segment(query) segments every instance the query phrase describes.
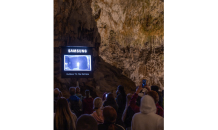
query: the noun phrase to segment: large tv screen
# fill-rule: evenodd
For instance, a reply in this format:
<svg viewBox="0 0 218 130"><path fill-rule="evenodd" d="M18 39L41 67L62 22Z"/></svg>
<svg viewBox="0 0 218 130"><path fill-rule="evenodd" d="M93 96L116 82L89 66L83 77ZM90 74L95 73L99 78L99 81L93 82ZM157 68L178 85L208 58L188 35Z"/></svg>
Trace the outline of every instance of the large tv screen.
<svg viewBox="0 0 218 130"><path fill-rule="evenodd" d="M64 55L64 71L91 71L91 55Z"/></svg>
<svg viewBox="0 0 218 130"><path fill-rule="evenodd" d="M64 78L92 78L93 76L93 52L92 47L87 47L69 46L62 46L61 49L61 77Z"/></svg>

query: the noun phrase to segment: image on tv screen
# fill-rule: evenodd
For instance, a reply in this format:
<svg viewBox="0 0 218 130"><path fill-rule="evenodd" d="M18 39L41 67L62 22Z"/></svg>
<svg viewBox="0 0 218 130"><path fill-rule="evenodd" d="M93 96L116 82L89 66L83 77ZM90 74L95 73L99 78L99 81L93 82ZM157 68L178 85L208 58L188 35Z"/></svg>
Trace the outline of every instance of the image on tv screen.
<svg viewBox="0 0 218 130"><path fill-rule="evenodd" d="M64 55L64 71L91 71L91 55Z"/></svg>

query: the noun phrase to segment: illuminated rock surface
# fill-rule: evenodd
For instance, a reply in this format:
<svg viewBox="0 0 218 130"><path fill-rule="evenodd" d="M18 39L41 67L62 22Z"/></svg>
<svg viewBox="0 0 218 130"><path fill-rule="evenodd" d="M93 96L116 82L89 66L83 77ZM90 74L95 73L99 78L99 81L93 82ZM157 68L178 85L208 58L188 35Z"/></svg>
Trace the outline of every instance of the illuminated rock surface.
<svg viewBox="0 0 218 130"><path fill-rule="evenodd" d="M123 74L128 77L138 85L143 78L148 79L150 85L157 85L163 88L164 80L164 65L163 67L164 57L163 55L164 51L164 36L163 32L164 16L164 2L159 0L93 0L91 5L93 10L92 12L97 24L98 29L101 37L101 42L99 50L99 55L108 63L116 67L121 69Z"/></svg>
<svg viewBox="0 0 218 130"><path fill-rule="evenodd" d="M91 0L54 0L54 87L59 87L63 92L64 96L69 97L68 88L76 85L76 79L65 79L60 77L60 57L59 46L84 46L95 47L93 52L94 56L94 78L86 79L79 79L82 93L83 93L85 89L90 89L93 96L101 96L106 91L110 91L114 93L118 85L123 84L127 93L135 91L135 83L137 86L143 78L148 79L149 84L156 85L163 87L164 80L164 70L163 66L164 56L163 57L164 49L163 19L164 17L163 1L155 0Z"/></svg>
<svg viewBox="0 0 218 130"><path fill-rule="evenodd" d="M101 42L101 38L99 33L95 19L92 15L91 1L87 0L76 0L72 1L68 0L54 0L54 87L60 89L65 97L69 97L68 87L72 86L76 86L76 79L65 78L61 78L60 67L60 50L59 46L85 46L94 47L93 53L94 55L94 78L88 78L79 79L79 82L81 89L83 96L85 89L89 89L92 96L101 96L105 92L111 92L115 93L117 86L121 84L124 85L127 92L131 92L135 90L135 83L128 78L121 74L122 70L112 66L104 61L99 55L99 47Z"/></svg>

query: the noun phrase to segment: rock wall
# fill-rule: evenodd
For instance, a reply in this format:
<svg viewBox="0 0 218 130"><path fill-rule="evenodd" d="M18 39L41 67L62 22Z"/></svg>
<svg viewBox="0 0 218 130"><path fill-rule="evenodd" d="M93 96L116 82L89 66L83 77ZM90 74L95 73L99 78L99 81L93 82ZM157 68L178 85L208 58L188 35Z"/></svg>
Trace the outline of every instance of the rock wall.
<svg viewBox="0 0 218 130"><path fill-rule="evenodd" d="M54 88L59 88L62 92L64 97L68 98L69 94L68 89L72 86L76 86L76 79L70 78L61 78L60 69L60 46L83 46L94 47L93 51L94 59L93 57L94 63L94 78L83 78L79 79L79 82L82 94L84 95L85 89L89 89L93 97L100 96L105 92L112 92L115 94L116 89L118 85L124 85L127 93L135 91L135 83L128 78L122 74L122 70L115 67L104 61L99 55L99 49L101 42L101 37L98 31L97 24L95 20L95 16L92 15L91 0L54 0Z"/></svg>
<svg viewBox="0 0 218 130"><path fill-rule="evenodd" d="M163 0L92 0L92 14L95 19L100 34L101 40L99 51L99 56L108 63L116 67L121 69L123 74L128 77L138 85L143 78L147 79L149 85L159 85L163 90L164 84L164 43L164 36L163 32L164 28L164 4Z"/></svg>

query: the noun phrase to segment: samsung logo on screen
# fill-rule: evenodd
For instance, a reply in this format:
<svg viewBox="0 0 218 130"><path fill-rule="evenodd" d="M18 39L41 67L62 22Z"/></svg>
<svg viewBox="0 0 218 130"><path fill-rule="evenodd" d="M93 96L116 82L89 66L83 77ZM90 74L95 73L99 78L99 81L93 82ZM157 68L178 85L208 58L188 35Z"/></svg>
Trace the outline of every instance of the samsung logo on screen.
<svg viewBox="0 0 218 130"><path fill-rule="evenodd" d="M68 53L87 53L87 49L68 49Z"/></svg>

